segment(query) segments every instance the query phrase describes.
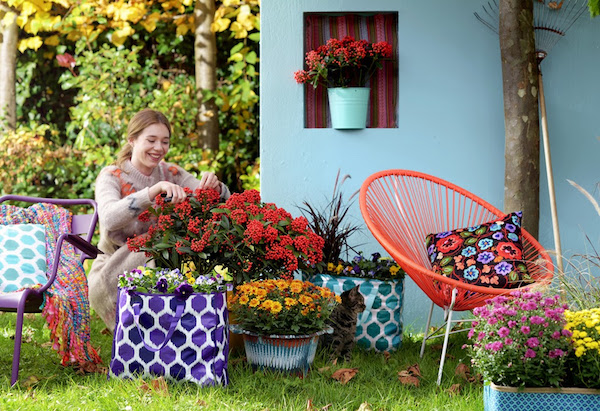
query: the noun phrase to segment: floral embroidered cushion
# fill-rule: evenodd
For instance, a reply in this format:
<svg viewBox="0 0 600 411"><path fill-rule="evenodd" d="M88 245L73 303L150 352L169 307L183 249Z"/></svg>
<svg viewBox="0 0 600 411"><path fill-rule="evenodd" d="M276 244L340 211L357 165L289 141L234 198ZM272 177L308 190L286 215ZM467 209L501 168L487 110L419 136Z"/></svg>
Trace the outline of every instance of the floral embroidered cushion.
<svg viewBox="0 0 600 411"><path fill-rule="evenodd" d="M446 232L429 234L426 239L427 251L434 271L440 274L472 285L502 288L515 288L530 280L530 276L522 258L523 250L521 239L521 224L522 212L518 211L507 215L499 219L471 227Z"/></svg>

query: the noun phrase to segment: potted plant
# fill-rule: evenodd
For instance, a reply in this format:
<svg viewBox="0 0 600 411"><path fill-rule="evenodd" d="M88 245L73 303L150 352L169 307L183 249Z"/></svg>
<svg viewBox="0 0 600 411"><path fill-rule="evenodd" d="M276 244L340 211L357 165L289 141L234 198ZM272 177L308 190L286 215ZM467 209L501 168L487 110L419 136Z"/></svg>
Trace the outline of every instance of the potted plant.
<svg viewBox="0 0 600 411"><path fill-rule="evenodd" d="M305 375L314 359L319 336L331 330L327 322L336 304L340 302L340 298L328 289L301 280L280 279L276 280L260 280L246 283L237 287L229 302L230 308L236 316L238 323L232 327L233 331L243 334L247 360L255 368L276 370L291 373L301 373Z"/></svg>
<svg viewBox="0 0 600 411"><path fill-rule="evenodd" d="M487 305L474 309L475 318L469 333L472 342L466 346L475 369L481 373L486 382L484 388L484 404L486 410L511 410L516 409L557 410L562 409L579 410L598 409L600 405L600 390L589 390L580 382L592 376L593 383L597 388L600 369L598 350L599 334L596 326L600 323L599 312L569 312L558 295L548 296L540 292L524 291L513 291L507 296L498 296L488 301ZM590 352L589 357L582 354Z"/></svg>
<svg viewBox="0 0 600 411"><path fill-rule="evenodd" d="M307 52L305 58L307 69L296 71L294 75L296 82L302 84L311 84L315 89L320 84L328 88L329 104L333 128L342 129L365 128L370 89L365 86L375 71L382 68L382 61L392 56L392 48L390 44L384 41L372 43L365 40L356 40L349 35L341 39L330 39L323 45L314 50Z"/></svg>
<svg viewBox="0 0 600 411"><path fill-rule="evenodd" d="M322 258L323 240L311 230L305 217L294 218L290 213L272 203L263 203L257 190L250 190L234 194L224 203L219 203L218 194L211 190L188 190L188 200L175 205L159 197L155 206L140 214L139 220L155 222L146 234L130 238L128 244L130 251L144 251L159 267L183 270L186 265L198 276L210 273L219 265L233 277L234 286L250 280L284 277L291 278L296 270L305 266L317 264Z"/></svg>
<svg viewBox="0 0 600 411"><path fill-rule="evenodd" d="M358 226L350 223L347 219L353 196L345 200L341 187L350 176L346 174L340 181L340 172L338 171L331 200L321 208L306 202L300 209L309 222L310 228L324 240L323 253L324 257L322 263L306 267L303 271L309 280L317 285L327 287L338 294L359 285L359 290L365 299L366 309L359 315L355 340L363 348L379 351L391 351L401 347L403 326L402 321L403 283L405 273L390 257L382 257L380 253L372 253L369 259L349 244L350 236L359 230ZM350 252L354 254L352 260L348 261Z"/></svg>

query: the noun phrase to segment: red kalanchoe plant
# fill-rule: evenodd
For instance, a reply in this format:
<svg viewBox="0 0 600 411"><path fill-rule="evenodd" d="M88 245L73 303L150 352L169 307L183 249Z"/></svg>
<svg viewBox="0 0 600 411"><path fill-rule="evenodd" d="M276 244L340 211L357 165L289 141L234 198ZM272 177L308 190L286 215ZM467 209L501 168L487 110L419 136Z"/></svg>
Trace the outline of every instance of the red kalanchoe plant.
<svg viewBox="0 0 600 411"><path fill-rule="evenodd" d="M253 279L274 278L278 277L291 278L293 272L308 265L314 265L322 260L323 239L312 231L304 217L293 218L290 213L272 203L262 203L257 190L248 190L239 194L234 194L224 203L219 203L218 194L211 190L187 190L190 195L183 203L174 205L158 197L156 206L141 214L139 219L155 221L148 233L128 240L128 245L131 251L145 251L147 256L153 258L158 266L175 269L193 262L193 269L200 274L210 272L216 265L224 266L234 278L234 283L239 284Z"/></svg>
<svg viewBox="0 0 600 411"><path fill-rule="evenodd" d="M326 45L321 45L317 49L308 52L305 59L308 69L295 72L294 76L296 81L301 84L310 83L316 89L319 83L329 87L364 87L374 72L382 67L382 61L392 56L392 46L384 41L371 43L366 40L356 40L352 37L347 36L340 40L333 38L327 41Z"/></svg>

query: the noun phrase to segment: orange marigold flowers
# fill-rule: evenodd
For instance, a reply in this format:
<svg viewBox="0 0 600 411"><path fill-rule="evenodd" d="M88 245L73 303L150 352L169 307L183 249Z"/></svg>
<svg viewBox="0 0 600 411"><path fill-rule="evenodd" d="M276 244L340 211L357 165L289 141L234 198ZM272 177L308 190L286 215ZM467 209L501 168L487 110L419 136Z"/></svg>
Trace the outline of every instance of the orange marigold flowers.
<svg viewBox="0 0 600 411"><path fill-rule="evenodd" d="M237 287L234 297L230 299L230 309L235 315L239 325L247 330L263 334L309 334L327 328L326 322L337 302L336 295L325 289L308 282L290 279L253 281Z"/></svg>
<svg viewBox="0 0 600 411"><path fill-rule="evenodd" d="M298 300L302 305L307 305L313 300L310 296L304 295L303 295L299 297Z"/></svg>
<svg viewBox="0 0 600 411"><path fill-rule="evenodd" d="M282 304L278 301L274 301L276 302L273 302L270 309L273 314L276 314L280 312L283 308Z"/></svg>

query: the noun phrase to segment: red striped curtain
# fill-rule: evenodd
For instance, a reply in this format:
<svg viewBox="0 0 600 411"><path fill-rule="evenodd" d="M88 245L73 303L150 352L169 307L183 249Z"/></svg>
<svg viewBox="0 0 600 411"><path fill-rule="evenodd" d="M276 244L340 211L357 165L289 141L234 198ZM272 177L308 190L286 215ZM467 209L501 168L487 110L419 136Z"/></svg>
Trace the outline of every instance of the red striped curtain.
<svg viewBox="0 0 600 411"><path fill-rule="evenodd" d="M367 127L374 128L396 128L397 103L398 97L398 63L397 13L383 13L374 15L352 14L335 15L327 14L305 14L305 53L324 44L331 38L342 38L348 35L358 40L364 39L370 42L386 41L392 45L393 53L392 60L383 62L383 69L377 71L370 81L370 106L367 119ZM308 83L305 87L305 107L306 113L305 128L327 128L331 126L326 88L320 85L315 89Z"/></svg>

